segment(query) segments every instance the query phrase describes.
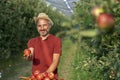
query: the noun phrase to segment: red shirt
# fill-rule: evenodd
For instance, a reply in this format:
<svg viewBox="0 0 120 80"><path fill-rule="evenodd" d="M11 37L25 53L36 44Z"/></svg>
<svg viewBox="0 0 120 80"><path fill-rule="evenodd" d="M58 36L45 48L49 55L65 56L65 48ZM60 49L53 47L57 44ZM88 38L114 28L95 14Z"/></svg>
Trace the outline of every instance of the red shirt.
<svg viewBox="0 0 120 80"><path fill-rule="evenodd" d="M61 54L62 44L61 43L61 39L52 35L51 33L47 38L46 40L42 40L42 38L40 37L33 38L28 41L28 48L33 47L34 49L34 55L32 69L32 73L36 70L40 70L41 73L46 71L48 69L52 62L53 58L53 54L56 54L54 53L62 55ZM53 72L56 74L57 74L57 69Z"/></svg>

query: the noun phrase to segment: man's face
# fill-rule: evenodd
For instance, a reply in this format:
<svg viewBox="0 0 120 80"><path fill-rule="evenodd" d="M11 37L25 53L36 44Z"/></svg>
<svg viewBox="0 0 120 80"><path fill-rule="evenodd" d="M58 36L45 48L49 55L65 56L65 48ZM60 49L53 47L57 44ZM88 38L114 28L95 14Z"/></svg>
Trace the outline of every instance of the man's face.
<svg viewBox="0 0 120 80"><path fill-rule="evenodd" d="M48 34L51 27L51 26L48 20L43 19L39 19L37 23L37 29L40 35L44 37L45 36Z"/></svg>

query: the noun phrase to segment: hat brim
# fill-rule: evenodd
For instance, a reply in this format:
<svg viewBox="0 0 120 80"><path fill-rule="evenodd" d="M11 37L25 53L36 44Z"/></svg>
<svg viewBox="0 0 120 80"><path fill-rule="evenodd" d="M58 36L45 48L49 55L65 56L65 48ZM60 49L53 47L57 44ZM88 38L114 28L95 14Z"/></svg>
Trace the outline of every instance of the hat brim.
<svg viewBox="0 0 120 80"><path fill-rule="evenodd" d="M39 17L34 17L34 20L37 25L38 20L40 19L44 19L49 21L52 26L54 24L52 20L48 17L44 16L41 17L37 16Z"/></svg>

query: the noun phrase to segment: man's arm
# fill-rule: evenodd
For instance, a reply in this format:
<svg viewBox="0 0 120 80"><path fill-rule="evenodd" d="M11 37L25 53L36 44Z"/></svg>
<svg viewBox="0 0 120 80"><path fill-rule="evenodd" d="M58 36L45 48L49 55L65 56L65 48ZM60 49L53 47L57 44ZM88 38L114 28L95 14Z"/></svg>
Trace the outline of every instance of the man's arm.
<svg viewBox="0 0 120 80"><path fill-rule="evenodd" d="M46 72L49 72L47 73L51 72L55 71L55 70L57 67L59 63L60 58L60 54L54 53L53 57L53 61L49 68L48 68Z"/></svg>

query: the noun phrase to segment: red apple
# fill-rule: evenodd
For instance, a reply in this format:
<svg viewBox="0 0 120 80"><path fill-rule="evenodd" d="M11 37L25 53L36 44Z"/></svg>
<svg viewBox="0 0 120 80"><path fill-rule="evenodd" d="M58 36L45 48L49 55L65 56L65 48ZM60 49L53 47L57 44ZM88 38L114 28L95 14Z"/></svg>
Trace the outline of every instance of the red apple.
<svg viewBox="0 0 120 80"><path fill-rule="evenodd" d="M40 75L40 71L39 70L35 70L33 74L36 78L39 73Z"/></svg>
<svg viewBox="0 0 120 80"><path fill-rule="evenodd" d="M93 7L91 11L92 15L96 17L97 18L100 14L104 12L103 8L99 7L100 6L96 6L94 7Z"/></svg>
<svg viewBox="0 0 120 80"><path fill-rule="evenodd" d="M51 79L54 79L55 77L55 76L53 72L49 72L51 73L48 73L48 77Z"/></svg>
<svg viewBox="0 0 120 80"><path fill-rule="evenodd" d="M48 73L46 72L44 72L43 75L44 77L48 77Z"/></svg>
<svg viewBox="0 0 120 80"><path fill-rule="evenodd" d="M44 78L43 74L39 73L41 74L39 74L36 76L37 80L42 80Z"/></svg>
<svg viewBox="0 0 120 80"><path fill-rule="evenodd" d="M42 80L51 80L47 77L46 77Z"/></svg>
<svg viewBox="0 0 120 80"><path fill-rule="evenodd" d="M112 29L114 26L114 21L115 23L114 17L110 14L104 13L100 15L99 16L97 19L97 23L100 29Z"/></svg>
<svg viewBox="0 0 120 80"><path fill-rule="evenodd" d="M31 53L32 52L28 49L25 49L24 52L24 56L29 56Z"/></svg>

